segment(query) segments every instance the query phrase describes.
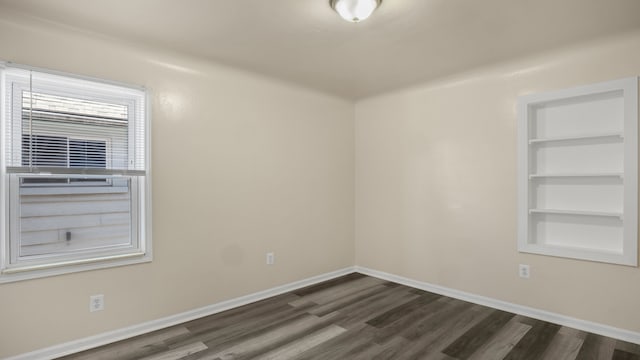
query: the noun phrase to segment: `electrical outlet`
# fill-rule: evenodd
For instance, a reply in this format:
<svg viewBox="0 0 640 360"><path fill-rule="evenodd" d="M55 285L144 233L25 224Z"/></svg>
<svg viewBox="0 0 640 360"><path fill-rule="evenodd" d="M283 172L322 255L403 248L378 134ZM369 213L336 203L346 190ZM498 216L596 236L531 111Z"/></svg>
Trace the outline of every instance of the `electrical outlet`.
<svg viewBox="0 0 640 360"><path fill-rule="evenodd" d="M275 261L275 256L273 252L270 252L266 254L266 264L269 265L273 265Z"/></svg>
<svg viewBox="0 0 640 360"><path fill-rule="evenodd" d="M104 295L102 294L97 294L99 295L94 295L90 296L89 309L90 312L100 311L104 310Z"/></svg>
<svg viewBox="0 0 640 360"><path fill-rule="evenodd" d="M519 267L519 276L522 278L526 278L526 279L530 278L530 266L525 264L520 264Z"/></svg>

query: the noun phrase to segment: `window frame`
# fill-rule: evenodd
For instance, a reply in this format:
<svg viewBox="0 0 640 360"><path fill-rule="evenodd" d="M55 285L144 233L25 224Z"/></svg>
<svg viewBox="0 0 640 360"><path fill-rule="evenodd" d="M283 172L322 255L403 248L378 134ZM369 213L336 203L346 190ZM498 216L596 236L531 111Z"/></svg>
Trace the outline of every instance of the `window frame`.
<svg viewBox="0 0 640 360"><path fill-rule="evenodd" d="M133 164L135 155L134 139L137 135L139 144L140 126L144 127L144 173L130 176L131 182L129 193L131 194L131 233L135 233L137 244L128 251L118 248L114 250L100 251L93 250L73 252L68 256L58 256L54 251L52 256L42 256L34 261L15 261L14 252L19 250L19 242L12 246L11 233L16 231L12 222L20 221L20 216L11 216L16 210L14 206L20 195L13 196L12 191L19 190L19 176L79 176L108 178L128 175L126 170L122 171L115 170L110 174L96 174L92 169L82 168L70 168L60 173L7 173L6 144L0 147L0 227L5 230L0 232L0 284L10 282L104 268L143 263L152 261L151 184L150 98L149 91L142 87L111 81L4 62L0 62L0 108L1 112L0 137L5 142L7 138L6 122L13 119L8 119L7 102L15 103L17 96L7 94L9 84L17 85L19 83L7 80L5 68L14 68L63 77L72 81L91 82L99 86L115 86L123 88L123 96L115 100L112 93L107 94L107 89L101 96L99 88L93 88L88 93L75 88L64 91L50 90L56 95L62 95L85 99L125 103L129 108L128 118L127 163ZM69 139L107 141L106 145L110 146L108 139L93 139L90 133L82 136L72 135L62 135ZM139 96L135 97L124 90L126 89L139 92ZM140 110L144 112L143 118L136 119ZM74 185L60 185L73 189ZM107 155L108 164L112 159ZM61 134L50 134L57 137ZM139 110L135 106L143 106ZM10 146L15 149L15 143ZM12 106L13 111L18 107Z"/></svg>
<svg viewBox="0 0 640 360"><path fill-rule="evenodd" d="M10 262L16 263L16 269L23 267L45 266L53 262L57 263L62 262L71 262L85 259L88 256L83 256L83 254L91 255L92 258L100 258L124 255L135 253L142 244L142 240L136 230L139 226L137 212L138 209L137 202L132 200L130 210L131 214L130 237L131 243L125 246L121 245L112 245L107 247L97 248L88 248L61 253L57 252L53 252L46 254L24 256L20 254L21 249L20 226L20 216L10 217L9 234L9 241L14 242L18 246L9 247L9 256ZM9 211L18 212L20 204L20 179L25 174L9 174L9 186L11 194L9 196ZM137 177L131 177L130 191L126 192L130 194L131 199L135 199L138 195L138 190L139 186ZM73 185L67 185L69 191L64 191L70 194L74 194ZM69 177L66 175L45 175L48 177ZM92 191L92 193L101 193L98 191ZM84 187L82 184L78 187Z"/></svg>

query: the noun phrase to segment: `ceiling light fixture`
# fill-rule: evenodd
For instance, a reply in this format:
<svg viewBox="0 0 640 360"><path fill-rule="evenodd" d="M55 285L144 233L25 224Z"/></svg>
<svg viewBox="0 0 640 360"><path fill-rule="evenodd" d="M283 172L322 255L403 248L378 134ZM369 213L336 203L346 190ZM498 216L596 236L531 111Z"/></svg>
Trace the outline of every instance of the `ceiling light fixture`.
<svg viewBox="0 0 640 360"><path fill-rule="evenodd" d="M331 7L344 19L351 22L359 22L368 18L383 0L330 0Z"/></svg>

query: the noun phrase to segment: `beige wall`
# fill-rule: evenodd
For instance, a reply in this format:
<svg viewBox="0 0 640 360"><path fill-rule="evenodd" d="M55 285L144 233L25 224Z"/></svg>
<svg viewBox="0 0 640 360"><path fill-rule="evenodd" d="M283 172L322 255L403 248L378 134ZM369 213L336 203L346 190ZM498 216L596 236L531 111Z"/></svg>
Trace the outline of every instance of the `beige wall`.
<svg viewBox="0 0 640 360"><path fill-rule="evenodd" d="M7 14L0 14L0 59L25 64L147 86L152 93L153 229L154 259L152 263L101 270L0 285L0 358L21 353L152 320L353 265L354 258L353 227L353 104L271 79L166 53L159 53L72 31L45 26ZM89 314L88 309L89 294L105 294L106 311ZM266 251L276 251L276 265L268 267L264 264Z"/></svg>
<svg viewBox="0 0 640 360"><path fill-rule="evenodd" d="M634 331L640 331L640 268L517 253L516 247L516 100L519 95L586 84L631 76L640 75L640 32L597 42L537 57L474 71L451 78L361 101L356 104L356 264L430 283ZM531 280L522 280L517 275L518 263L531 264Z"/></svg>

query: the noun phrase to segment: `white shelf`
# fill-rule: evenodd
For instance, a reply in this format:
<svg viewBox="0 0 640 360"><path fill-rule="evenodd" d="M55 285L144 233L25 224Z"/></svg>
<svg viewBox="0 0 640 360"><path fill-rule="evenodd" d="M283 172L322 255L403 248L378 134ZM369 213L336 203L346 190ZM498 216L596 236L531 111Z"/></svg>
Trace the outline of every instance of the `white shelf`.
<svg viewBox="0 0 640 360"><path fill-rule="evenodd" d="M529 214L552 214L575 215L593 216L610 217L616 217L622 219L624 215L620 212L613 212L591 211L576 210L546 209L529 209Z"/></svg>
<svg viewBox="0 0 640 360"><path fill-rule="evenodd" d="M571 141L583 140L598 139L623 139L624 137L623 133L603 133L601 134L595 134L575 136L558 137L540 138L530 139L528 144L535 144L552 142Z"/></svg>
<svg viewBox="0 0 640 360"><path fill-rule="evenodd" d="M521 96L518 106L518 251L635 266L638 262L638 77L633 77L575 88Z"/></svg>
<svg viewBox="0 0 640 360"><path fill-rule="evenodd" d="M528 179L547 178L561 178L582 177L618 177L622 179L624 177L624 173L552 173L548 174L530 174Z"/></svg>

